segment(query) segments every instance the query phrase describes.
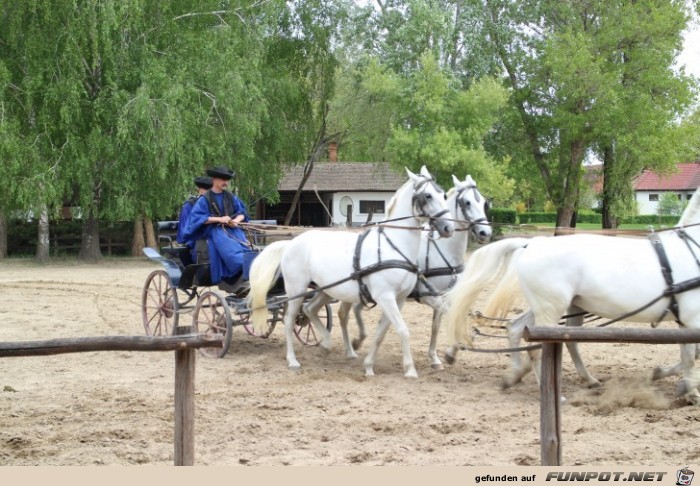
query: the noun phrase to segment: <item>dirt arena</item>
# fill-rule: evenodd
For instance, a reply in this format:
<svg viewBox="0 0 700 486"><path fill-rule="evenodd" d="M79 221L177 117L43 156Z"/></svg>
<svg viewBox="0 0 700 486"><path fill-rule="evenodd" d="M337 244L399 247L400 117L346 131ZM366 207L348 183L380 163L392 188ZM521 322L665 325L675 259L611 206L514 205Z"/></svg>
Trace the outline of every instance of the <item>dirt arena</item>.
<svg viewBox="0 0 700 486"><path fill-rule="evenodd" d="M232 349L222 360L198 357L196 367L196 428L195 461L197 465L540 465L538 389L531 373L522 383L504 393L498 386L509 361L506 355L462 352L458 363L439 372L430 370L426 357L431 309L411 302L404 309L419 376L415 381L402 378L400 346L396 334L390 330L380 351L373 379L363 377L362 361L368 342L354 361L344 358L340 329L334 327L334 352L324 356L319 348L297 348L302 372L287 371L281 324L267 340L248 336L242 328L234 328ZM174 358L171 352L95 352L52 356L0 359L0 465L170 465L173 460L173 414ZM682 466L699 462L700 408L687 407L673 396L675 378L652 383L648 379L654 366L674 364L680 355L676 346L605 344L582 346L583 357L605 387L598 390L583 390L565 353L563 389L569 403L563 407L563 463L569 465L657 465ZM58 261L42 267L29 260L0 261L0 342L108 335L144 335L140 312L141 292L146 276L159 266L141 259L118 259L94 265ZM378 312L367 311L367 322L372 333ZM490 340L483 346L502 347L504 341ZM440 349L447 343L442 333Z"/></svg>

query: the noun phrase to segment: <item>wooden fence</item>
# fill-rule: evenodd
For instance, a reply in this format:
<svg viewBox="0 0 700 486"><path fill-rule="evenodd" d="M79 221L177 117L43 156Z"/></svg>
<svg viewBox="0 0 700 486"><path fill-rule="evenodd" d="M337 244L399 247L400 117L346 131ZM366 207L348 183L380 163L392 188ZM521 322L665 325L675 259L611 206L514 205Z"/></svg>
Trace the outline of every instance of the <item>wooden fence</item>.
<svg viewBox="0 0 700 486"><path fill-rule="evenodd" d="M561 436L561 376L562 344L568 342L672 344L700 343L700 329L642 329L555 327L541 327L525 327L524 338L528 342L542 342L542 358L540 384L540 414L541 460L543 466L561 466L562 441Z"/></svg>
<svg viewBox="0 0 700 486"><path fill-rule="evenodd" d="M177 335L164 337L128 336L116 336L72 338L25 342L0 342L0 357L39 356L81 352L108 351L175 351L175 382L174 405L175 412L174 429L174 465L179 466L194 465L194 397L195 349L205 347L222 347L222 340L212 340L200 335L191 334L192 327L178 327Z"/></svg>

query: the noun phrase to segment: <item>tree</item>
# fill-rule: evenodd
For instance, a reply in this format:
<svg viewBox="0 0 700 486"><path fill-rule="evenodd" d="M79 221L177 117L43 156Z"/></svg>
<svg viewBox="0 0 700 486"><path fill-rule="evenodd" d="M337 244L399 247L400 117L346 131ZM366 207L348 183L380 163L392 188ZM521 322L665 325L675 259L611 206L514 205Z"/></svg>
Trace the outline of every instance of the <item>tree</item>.
<svg viewBox="0 0 700 486"><path fill-rule="evenodd" d="M523 4L494 0L486 0L485 19L492 40L507 74L508 83L513 91L513 103L519 114L522 130L513 133L522 133L528 146L528 160L538 171L548 196L557 206L557 226L571 226L578 198L582 162L594 146L603 156L614 154L619 165L608 158L606 176L609 184L616 184L614 191L620 194L620 183L645 164L651 164L651 157L640 157L644 149L651 149L657 154L667 147L674 118L683 111L690 98L689 81L673 74L671 67L674 56L680 46L680 34L685 26L683 3L642 1L630 3L604 2L575 3L544 0ZM643 145L643 149L635 150L635 143Z"/></svg>
<svg viewBox="0 0 700 486"><path fill-rule="evenodd" d="M42 215L45 207L52 215L65 196L72 196L83 212L81 259L100 259L99 221L130 220L171 217L191 188L192 178L211 165L227 164L238 171L237 189L244 198L275 188L283 164L302 160L312 144L324 102L330 96L334 63L330 52L333 3L320 0L292 3L279 0L255 3L181 0L170 2L86 0L58 5L47 0L3 4L0 31L4 70L2 100L7 103L11 129L29 149L11 153L11 164L21 164L32 184L19 184L23 196L17 200L22 209L37 208L34 213Z"/></svg>

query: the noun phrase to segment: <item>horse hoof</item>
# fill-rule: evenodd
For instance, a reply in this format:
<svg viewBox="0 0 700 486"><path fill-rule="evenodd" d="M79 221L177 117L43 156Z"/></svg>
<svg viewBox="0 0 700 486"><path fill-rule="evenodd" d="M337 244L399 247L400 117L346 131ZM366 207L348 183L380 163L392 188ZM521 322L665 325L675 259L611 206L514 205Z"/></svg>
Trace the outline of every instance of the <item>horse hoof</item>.
<svg viewBox="0 0 700 486"><path fill-rule="evenodd" d="M374 375L374 373L372 369L366 369L365 372L365 376L368 377L373 377Z"/></svg>
<svg viewBox="0 0 700 486"><path fill-rule="evenodd" d="M358 358L358 355L356 353L352 352L353 353L347 353L346 356L347 359L353 359L353 360Z"/></svg>
<svg viewBox="0 0 700 486"><path fill-rule="evenodd" d="M587 384L587 388L590 389L596 389L602 387L601 383L597 380L592 380L594 381L589 381Z"/></svg>
<svg viewBox="0 0 700 486"><path fill-rule="evenodd" d="M300 371L301 369L301 365L298 363L294 364L290 364L288 365L288 369L292 371Z"/></svg>
<svg viewBox="0 0 700 486"><path fill-rule="evenodd" d="M362 341L356 338L357 339L353 339L352 344L353 349L356 351L361 347Z"/></svg>
<svg viewBox="0 0 700 486"><path fill-rule="evenodd" d="M415 369L414 369L406 372L404 375L405 378L418 378L418 375Z"/></svg>
<svg viewBox="0 0 700 486"><path fill-rule="evenodd" d="M656 381L662 378L664 378L663 372L661 367L657 367L653 370L652 379L654 381Z"/></svg>
<svg viewBox="0 0 700 486"><path fill-rule="evenodd" d="M456 362L456 358L452 355L448 353L445 353L444 358L446 362L450 365L452 365Z"/></svg>
<svg viewBox="0 0 700 486"><path fill-rule="evenodd" d="M501 383L501 390L505 390L511 387L520 382L521 378L511 375L507 375L502 378Z"/></svg>
<svg viewBox="0 0 700 486"><path fill-rule="evenodd" d="M436 371L443 371L444 369L444 365L443 367L442 363L435 363L431 365L431 368Z"/></svg>
<svg viewBox="0 0 700 486"><path fill-rule="evenodd" d="M683 396L689 393L690 391L688 386L685 380L681 380L677 382L675 389L676 396ZM691 396L686 397L690 400L693 397Z"/></svg>

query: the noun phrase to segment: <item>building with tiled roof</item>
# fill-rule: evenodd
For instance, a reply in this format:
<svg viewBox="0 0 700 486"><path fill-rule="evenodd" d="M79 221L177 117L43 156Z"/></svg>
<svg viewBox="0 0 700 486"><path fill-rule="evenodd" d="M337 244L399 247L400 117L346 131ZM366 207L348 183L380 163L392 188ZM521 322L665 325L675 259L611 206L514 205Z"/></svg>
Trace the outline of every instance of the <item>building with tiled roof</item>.
<svg viewBox="0 0 700 486"><path fill-rule="evenodd" d="M672 192L677 194L680 199L689 200L697 188L700 187L700 163L695 162L691 163L680 163L676 165L677 171L669 174L658 174L648 170L643 172L634 182L634 188L639 211L639 214L656 214L660 196L664 193Z"/></svg>
<svg viewBox="0 0 700 486"><path fill-rule="evenodd" d="M386 163L344 162L322 162L315 164L311 174L305 185L308 189L316 186L318 191L386 191L395 192L407 179L406 174L393 169ZM278 187L278 191L296 191L300 184L303 176L303 165L298 165L287 169Z"/></svg>
<svg viewBox="0 0 700 486"><path fill-rule="evenodd" d="M394 194L407 180L405 172L394 169L386 163L346 162L317 162L305 184L295 211L295 215L290 224L301 226L342 226L349 223L354 226L359 226L370 220L382 219L388 202ZM262 204L256 209L256 217L267 220L275 220L282 225L303 177L303 164L287 168L278 186L280 197L280 203L274 205Z"/></svg>

